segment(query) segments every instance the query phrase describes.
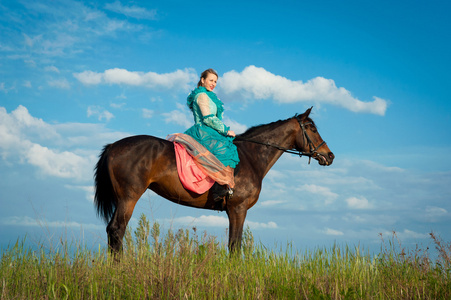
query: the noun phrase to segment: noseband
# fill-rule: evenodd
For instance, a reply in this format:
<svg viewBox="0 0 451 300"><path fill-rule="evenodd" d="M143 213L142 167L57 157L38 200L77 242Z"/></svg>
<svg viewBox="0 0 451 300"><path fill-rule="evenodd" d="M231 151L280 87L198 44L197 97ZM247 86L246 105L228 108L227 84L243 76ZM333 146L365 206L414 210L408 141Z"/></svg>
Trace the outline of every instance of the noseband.
<svg viewBox="0 0 451 300"><path fill-rule="evenodd" d="M309 148L309 152L302 152L304 151L290 149L276 145L257 141L249 139L248 139L238 136L235 138L238 140L246 141L254 143L272 147L287 153L299 155L300 157L304 156L308 156L309 158L309 162L310 164L311 157L315 157L319 154L317 151L320 147L326 144L325 140L317 146L315 147L313 142L309 136L305 128L306 125L313 125L313 122L309 121L309 122L304 123L299 119L297 114L296 113L295 117L299 123L303 136L307 142L307 144Z"/></svg>

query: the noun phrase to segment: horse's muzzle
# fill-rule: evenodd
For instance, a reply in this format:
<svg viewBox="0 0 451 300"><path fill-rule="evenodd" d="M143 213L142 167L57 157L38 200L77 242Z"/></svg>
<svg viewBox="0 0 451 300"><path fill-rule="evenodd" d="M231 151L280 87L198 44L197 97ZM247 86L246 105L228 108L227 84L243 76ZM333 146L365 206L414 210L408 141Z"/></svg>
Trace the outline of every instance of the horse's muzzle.
<svg viewBox="0 0 451 300"><path fill-rule="evenodd" d="M328 152L327 155L325 155L318 153L315 157L318 161L319 164L323 166L327 166L331 165L335 157L335 156L332 152Z"/></svg>

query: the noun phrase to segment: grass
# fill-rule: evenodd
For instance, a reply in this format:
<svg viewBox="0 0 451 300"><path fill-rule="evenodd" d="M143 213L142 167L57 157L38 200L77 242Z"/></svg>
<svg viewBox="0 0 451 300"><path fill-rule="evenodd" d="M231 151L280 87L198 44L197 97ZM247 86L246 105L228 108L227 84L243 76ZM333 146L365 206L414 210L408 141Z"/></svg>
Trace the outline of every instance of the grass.
<svg viewBox="0 0 451 300"><path fill-rule="evenodd" d="M357 248L333 246L329 249L319 249L293 254L289 247L284 253L276 253L260 245L256 245L249 229L245 230L242 253L230 256L225 245L217 241L215 237L204 234L198 237L196 229L172 231L162 234L158 223L150 225L143 214L135 232L128 230L124 242L124 250L119 263L115 262L103 248L94 252L80 247L74 252L69 252L70 246L62 239L60 247L51 251L26 249L23 242L19 242L2 253L0 268L0 299L7 299L447 299L451 298L451 246L432 233L431 237L440 255L434 262L429 258L427 250L405 251L398 242L395 234L387 241L382 240L381 252L377 255L370 255Z"/></svg>

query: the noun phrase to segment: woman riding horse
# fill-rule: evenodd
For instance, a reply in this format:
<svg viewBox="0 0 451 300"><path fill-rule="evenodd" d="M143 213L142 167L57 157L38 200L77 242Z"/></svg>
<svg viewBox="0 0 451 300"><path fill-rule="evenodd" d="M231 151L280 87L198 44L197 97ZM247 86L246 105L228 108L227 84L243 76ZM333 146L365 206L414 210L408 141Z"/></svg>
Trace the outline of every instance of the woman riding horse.
<svg viewBox="0 0 451 300"><path fill-rule="evenodd" d="M207 69L202 73L196 89L191 92L187 99L187 105L193 113L195 124L184 133L192 137L202 145L224 165L220 167L225 173L229 174L229 182L225 185L221 186L216 182L212 189L213 198L219 210L223 210L225 197L230 198L233 194L233 189L235 185L234 178L234 169L239 162L237 147L232 143L236 133L223 123L222 118L224 109L223 104L213 91L217 85L218 75L213 69Z"/></svg>
<svg viewBox="0 0 451 300"><path fill-rule="evenodd" d="M146 135L128 137L111 144L105 146L101 154L95 170L95 204L99 215L107 222L108 245L113 253L118 253L122 248L122 242L127 226L137 202L148 188L157 194L177 204L204 209L215 209L216 205L211 190L200 195L185 189L179 178L176 161L176 155L173 143L167 140ZM240 248L244 222L248 211L258 200L264 177L282 154L286 152L309 156L317 160L320 165L326 166L331 165L334 159L334 155L319 134L315 125L309 116L311 108L304 113L290 118L251 128L244 133L236 136L235 144L240 158L240 169L235 178L236 185L233 198L229 199L226 204L225 209L229 219L229 250L233 251Z"/></svg>

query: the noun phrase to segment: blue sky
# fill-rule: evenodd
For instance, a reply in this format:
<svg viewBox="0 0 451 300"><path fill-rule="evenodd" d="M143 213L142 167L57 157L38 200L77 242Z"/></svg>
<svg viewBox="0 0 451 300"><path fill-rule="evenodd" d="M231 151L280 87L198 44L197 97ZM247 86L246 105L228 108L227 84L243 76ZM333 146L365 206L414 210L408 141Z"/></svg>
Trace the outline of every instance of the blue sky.
<svg viewBox="0 0 451 300"><path fill-rule="evenodd" d="M336 158L332 167L322 167L308 159L285 154L265 178L259 202L248 213L247 222L257 240L271 248L291 242L297 249L323 247L334 243L358 245L377 250L381 245L380 233L387 238L394 230L405 246L430 245L429 233L433 231L447 241L451 241L451 163L447 156L451 151L451 108L449 97L451 39L448 1L280 1L226 1L222 2L172 1L1 1L0 8L0 242L2 248L26 236L31 244L55 242L63 234L94 249L106 243L105 225L96 216L93 205L93 168L103 145L131 135L147 134L165 138L170 133L185 131L193 121L184 101L204 69L215 68L220 76L216 92L226 105L225 122L239 133L252 126L288 118L314 105L312 116ZM178 206L148 191L138 203L130 224L135 227L142 212L168 229L197 227L226 241L227 216L223 213Z"/></svg>

